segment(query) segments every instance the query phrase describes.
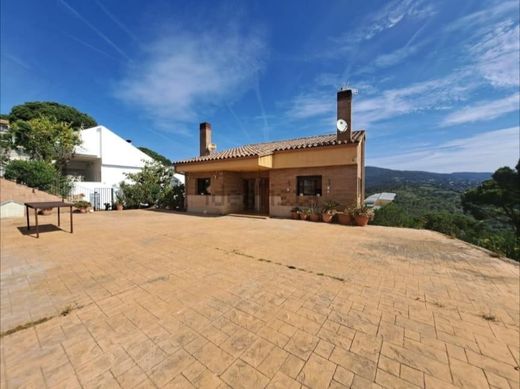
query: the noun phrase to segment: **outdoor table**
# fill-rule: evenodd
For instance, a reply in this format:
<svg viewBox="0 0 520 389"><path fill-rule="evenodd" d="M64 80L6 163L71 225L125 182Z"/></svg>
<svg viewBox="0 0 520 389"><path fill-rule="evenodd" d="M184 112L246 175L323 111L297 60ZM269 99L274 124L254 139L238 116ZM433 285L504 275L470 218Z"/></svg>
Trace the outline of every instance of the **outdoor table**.
<svg viewBox="0 0 520 389"><path fill-rule="evenodd" d="M34 209L35 213L36 237L39 238L38 210L53 208L58 208L58 226L60 226L60 209L63 207L70 207L70 233L73 233L73 209L72 211L73 204L60 201L51 201L49 202L29 202L24 204L26 208L27 227L28 231L30 230L29 217L29 208Z"/></svg>

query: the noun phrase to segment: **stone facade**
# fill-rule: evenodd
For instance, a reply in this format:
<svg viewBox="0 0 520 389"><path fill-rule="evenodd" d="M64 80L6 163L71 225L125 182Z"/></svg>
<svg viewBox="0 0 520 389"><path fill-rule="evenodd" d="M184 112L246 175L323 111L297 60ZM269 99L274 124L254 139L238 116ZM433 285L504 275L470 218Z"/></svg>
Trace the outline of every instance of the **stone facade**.
<svg viewBox="0 0 520 389"><path fill-rule="evenodd" d="M361 190L362 184L362 176L358 174L358 164L349 165L321 167L308 167L252 172L231 172L221 171L217 172L187 173L186 178L186 190L188 211L193 212L215 214L223 214L244 211L244 180L250 179L254 180L255 210L259 211L260 202L259 183L261 178L269 178L269 216L285 217L289 216L291 208L297 206L304 207L309 206L316 201L320 203L333 200L345 206L358 205L362 200ZM317 175L322 177L322 195L318 197L314 196L300 196L297 192L297 176ZM201 178L210 178L211 182L208 195L197 194L197 180Z"/></svg>
<svg viewBox="0 0 520 389"><path fill-rule="evenodd" d="M270 215L284 217L289 216L291 208L296 206L301 207L307 207L317 201L321 203L331 200L333 200L345 206L357 205L361 201L358 194L360 193L356 165L285 169L270 171ZM297 176L318 175L322 177L322 195L318 197L314 196L300 196L297 192Z"/></svg>

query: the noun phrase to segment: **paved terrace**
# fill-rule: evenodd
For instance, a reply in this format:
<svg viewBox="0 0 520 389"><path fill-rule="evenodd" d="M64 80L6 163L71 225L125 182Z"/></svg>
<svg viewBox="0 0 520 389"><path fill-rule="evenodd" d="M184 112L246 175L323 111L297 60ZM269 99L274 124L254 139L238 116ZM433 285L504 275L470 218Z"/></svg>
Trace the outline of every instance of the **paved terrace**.
<svg viewBox="0 0 520 389"><path fill-rule="evenodd" d="M1 386L7 388L21 387L125 387L332 388L454 388L517 388L519 384L519 268L461 242L427 231L374 227L360 228L287 220L262 220L231 217L201 217L150 211L126 211L76 215L74 235L58 231L42 233L40 240L22 234L16 227L24 225L24 220L2 221L1 262ZM55 222L55 215L42 218L42 224Z"/></svg>

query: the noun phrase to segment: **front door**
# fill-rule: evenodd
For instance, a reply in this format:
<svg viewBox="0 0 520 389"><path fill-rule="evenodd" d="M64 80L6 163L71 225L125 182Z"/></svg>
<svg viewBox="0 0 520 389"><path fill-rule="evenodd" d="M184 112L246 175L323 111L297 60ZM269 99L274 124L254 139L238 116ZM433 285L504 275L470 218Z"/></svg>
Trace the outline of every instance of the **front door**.
<svg viewBox="0 0 520 389"><path fill-rule="evenodd" d="M269 215L269 178L260 178L259 181L259 210L261 214Z"/></svg>
<svg viewBox="0 0 520 389"><path fill-rule="evenodd" d="M255 180L253 179L244 179L244 192L243 190L244 196L244 210L247 211L254 211L255 209Z"/></svg>

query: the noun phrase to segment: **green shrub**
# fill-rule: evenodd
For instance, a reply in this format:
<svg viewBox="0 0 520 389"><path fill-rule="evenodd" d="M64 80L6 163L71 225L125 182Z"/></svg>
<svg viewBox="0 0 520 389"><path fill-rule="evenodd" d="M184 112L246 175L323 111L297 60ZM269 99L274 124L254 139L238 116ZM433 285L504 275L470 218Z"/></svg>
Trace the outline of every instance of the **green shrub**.
<svg viewBox="0 0 520 389"><path fill-rule="evenodd" d="M185 189L183 184L179 184L169 188L165 188L162 193L158 201L158 207L163 208L171 209L175 210L184 209L184 191Z"/></svg>
<svg viewBox="0 0 520 389"><path fill-rule="evenodd" d="M455 213L439 212L437 213L431 213L423 216L423 228L439 232L465 240L469 240L478 235L480 231L480 224L472 218L460 213Z"/></svg>
<svg viewBox="0 0 520 389"><path fill-rule="evenodd" d="M516 237L514 231L502 231L494 234L490 234L484 237L479 237L472 242L473 243L480 246L492 251L508 257L515 260L520 261L520 238Z"/></svg>
<svg viewBox="0 0 520 389"><path fill-rule="evenodd" d="M390 203L376 210L375 213L374 218L371 224L385 226L390 226L412 228L417 228L419 223L416 219L408 215L408 213L396 203Z"/></svg>
<svg viewBox="0 0 520 389"><path fill-rule="evenodd" d="M86 209L90 207L92 207L91 206L90 202L82 200L81 200L74 203L74 206L79 209Z"/></svg>
<svg viewBox="0 0 520 389"><path fill-rule="evenodd" d="M145 206L151 207L154 206L173 209L183 208L184 204L184 185L173 185L173 173L172 169L161 164L160 162L155 161L153 162L147 162L140 172L126 174L128 181L120 183L120 194L126 208L137 208Z"/></svg>
<svg viewBox="0 0 520 389"><path fill-rule="evenodd" d="M72 182L66 177L62 176L58 170L51 164L43 161L36 161L14 160L7 164L4 175L6 179L9 179L28 186L34 188L64 197L68 195L72 187Z"/></svg>

